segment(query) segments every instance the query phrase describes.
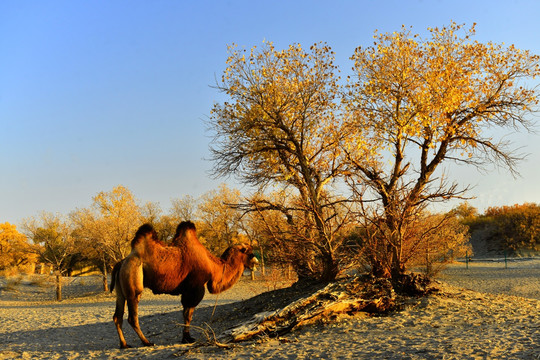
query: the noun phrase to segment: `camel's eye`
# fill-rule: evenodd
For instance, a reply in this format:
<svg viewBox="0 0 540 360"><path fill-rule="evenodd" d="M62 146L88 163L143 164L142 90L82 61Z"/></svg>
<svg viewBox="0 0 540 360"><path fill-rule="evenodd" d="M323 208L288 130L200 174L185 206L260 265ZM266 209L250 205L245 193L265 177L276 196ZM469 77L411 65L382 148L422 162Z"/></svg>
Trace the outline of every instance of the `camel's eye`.
<svg viewBox="0 0 540 360"><path fill-rule="evenodd" d="M240 250L242 253L246 253L247 249L245 247L241 247L243 248L240 248Z"/></svg>

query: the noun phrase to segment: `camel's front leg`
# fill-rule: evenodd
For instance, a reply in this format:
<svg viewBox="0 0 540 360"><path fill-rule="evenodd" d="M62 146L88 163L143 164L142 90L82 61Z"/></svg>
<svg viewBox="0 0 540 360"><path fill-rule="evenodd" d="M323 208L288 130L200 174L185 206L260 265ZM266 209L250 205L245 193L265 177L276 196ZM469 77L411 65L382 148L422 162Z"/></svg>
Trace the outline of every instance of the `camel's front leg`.
<svg viewBox="0 0 540 360"><path fill-rule="evenodd" d="M136 299L131 299L127 301L128 305L128 321L139 337L145 346L153 346L154 344L147 340L141 330L139 325L138 314L138 304L140 297L140 295L135 298Z"/></svg>
<svg viewBox="0 0 540 360"><path fill-rule="evenodd" d="M183 336L182 343L192 343L196 341L190 334L190 325L195 307L198 305L203 298L205 293L204 285L200 287L193 287L183 293L181 300L183 307L183 314L185 326L183 332Z"/></svg>
<svg viewBox="0 0 540 360"><path fill-rule="evenodd" d="M184 328L183 333L182 343L194 343L195 339L190 335L190 325L195 307L184 307L183 312L184 324L185 324Z"/></svg>

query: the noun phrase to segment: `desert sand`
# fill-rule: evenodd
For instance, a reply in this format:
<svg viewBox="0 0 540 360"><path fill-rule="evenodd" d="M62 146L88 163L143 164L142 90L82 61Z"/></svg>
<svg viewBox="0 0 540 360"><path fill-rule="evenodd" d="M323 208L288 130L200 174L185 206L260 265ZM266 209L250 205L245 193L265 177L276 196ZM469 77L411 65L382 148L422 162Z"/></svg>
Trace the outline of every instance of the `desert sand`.
<svg viewBox="0 0 540 360"><path fill-rule="evenodd" d="M124 350L118 349L118 339L112 320L114 309L114 296L100 291L101 286L99 276L68 278L64 287L64 301L54 302L54 288L48 279L30 277L0 280L0 359L162 359L171 358L200 359L493 359L540 359L540 258L523 261L512 261L506 266L500 262L471 262L467 270L464 263L453 264L440 274L435 286L441 290L426 297L409 299L402 310L383 316L355 315L330 323L307 326L276 339L265 338L219 347L213 339L213 333L217 337L227 329L250 318L255 308L252 303L261 301L280 303L279 292L252 297L287 285L291 282L266 279L253 281L245 277L231 289L218 296L207 294L195 311L192 334L200 340L194 345L180 345L182 327L181 305L178 297L154 294L145 290L140 307L141 327L149 339L157 344L152 347L142 347L137 337L125 320L124 326L127 342L135 348Z"/></svg>

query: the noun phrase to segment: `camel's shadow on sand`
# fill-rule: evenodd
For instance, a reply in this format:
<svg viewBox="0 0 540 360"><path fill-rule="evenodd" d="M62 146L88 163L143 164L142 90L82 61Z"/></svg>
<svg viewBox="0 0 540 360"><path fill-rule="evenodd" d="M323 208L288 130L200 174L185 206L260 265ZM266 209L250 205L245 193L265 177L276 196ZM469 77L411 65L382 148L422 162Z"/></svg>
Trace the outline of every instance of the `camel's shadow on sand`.
<svg viewBox="0 0 540 360"><path fill-rule="evenodd" d="M115 326L112 320L112 309L111 311L111 321L75 326L69 326L35 330L19 331L3 334L0 344L9 344L9 348L13 351L42 351L47 352L70 351L85 351L118 349L119 345ZM140 318L141 327L148 335L149 339L157 345L171 345L180 344L182 339L182 313L179 298L178 303L179 310L142 316ZM231 311L242 313L241 309L234 309L243 302L220 305L215 307L208 305L197 308L192 325L194 337L198 339L206 339L207 334L218 334L225 330L235 317L241 318L240 314L235 316ZM131 346L138 347L143 346L137 336L128 324L126 328L126 339ZM51 340L45 343L43 339Z"/></svg>
<svg viewBox="0 0 540 360"><path fill-rule="evenodd" d="M119 348L118 336L112 318L114 306L111 302L110 307L110 321L102 321L97 323L74 326L51 327L46 329L19 331L4 333L0 339L0 347L7 343L10 350L19 352L28 351L54 352L73 351L79 352L113 350ZM193 335L196 340L211 341L228 329L251 319L253 315L259 312L275 310L305 295L306 287L294 287L286 288L265 292L245 300L216 305L216 300L211 298L204 299L200 306L195 311L192 324ZM140 324L150 340L158 346L169 346L181 344L183 327L182 309L179 297L166 296L162 299L150 299L141 301L141 309L148 308L153 314L140 316ZM128 324L125 331L128 344L136 348L143 346L135 333ZM77 305L83 308L94 307L102 307L104 304L82 303ZM167 309L161 312L159 307ZM170 311L171 307L179 310ZM61 307L55 311L61 311ZM55 316L51 314L46 316Z"/></svg>

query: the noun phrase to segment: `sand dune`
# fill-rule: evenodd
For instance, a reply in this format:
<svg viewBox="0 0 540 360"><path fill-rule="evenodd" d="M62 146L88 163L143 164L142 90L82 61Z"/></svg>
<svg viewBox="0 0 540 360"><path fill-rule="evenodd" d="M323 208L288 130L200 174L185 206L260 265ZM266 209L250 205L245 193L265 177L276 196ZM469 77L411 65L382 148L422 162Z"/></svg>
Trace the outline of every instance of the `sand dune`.
<svg viewBox="0 0 540 360"><path fill-rule="evenodd" d="M178 297L144 293L140 308L141 326L151 341L158 345L149 348L141 347L139 340L126 322L124 327L128 343L137 347L120 351L115 329L111 319L114 308L114 296L99 292L100 282L98 277L75 278L65 289L66 300L59 303L52 301L54 290L50 284L37 285L24 282L5 290L6 279L0 280L0 285L5 289L0 292L0 359L152 359L175 358L180 355L186 359L312 359L316 358L341 359L353 358L364 359L540 359L540 259L526 262L511 263L506 270L501 263L473 263L467 271L464 264L453 265L441 275L440 292L421 299L411 299L402 311L386 316L357 316L343 319L334 323L308 326L278 339L263 339L236 344L227 349L211 345L193 346L179 344L181 337L181 307ZM271 289L278 284L267 281L251 281L246 278L218 297L208 294L195 312L193 325L206 328L211 327L217 334L252 315L244 300ZM205 340L205 334L195 330L191 332L201 340Z"/></svg>

